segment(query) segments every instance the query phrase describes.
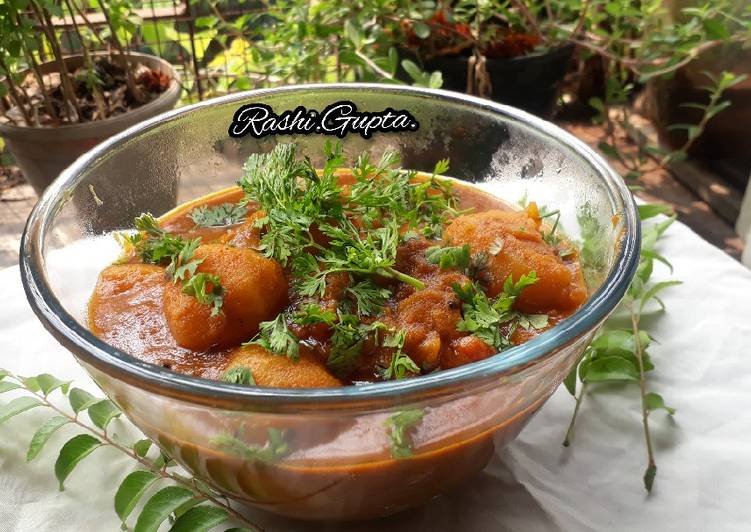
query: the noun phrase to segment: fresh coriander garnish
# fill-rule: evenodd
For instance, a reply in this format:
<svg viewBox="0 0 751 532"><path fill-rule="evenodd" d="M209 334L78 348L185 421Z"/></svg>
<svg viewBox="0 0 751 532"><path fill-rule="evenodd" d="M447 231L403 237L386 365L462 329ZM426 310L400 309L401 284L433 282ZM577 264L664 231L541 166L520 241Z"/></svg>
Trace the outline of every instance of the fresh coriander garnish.
<svg viewBox="0 0 751 532"><path fill-rule="evenodd" d="M220 378L222 381L234 384L238 384L252 386L257 385L250 369L246 367L236 366L226 371Z"/></svg>
<svg viewBox="0 0 751 532"><path fill-rule="evenodd" d="M403 273L393 268L396 260L396 254L399 241L398 224L394 219L387 220L384 227L370 230L363 237L357 227L349 219L344 219L339 226L326 223L320 225L320 231L329 238L329 246L318 259L309 254L300 255L293 264L293 273L298 279L298 292L304 296L324 295L326 285L326 278L328 274L339 272L347 272L363 276L374 275L407 283L418 289L424 288L425 284L420 280Z"/></svg>
<svg viewBox="0 0 751 532"><path fill-rule="evenodd" d="M219 276L206 273L195 273L198 267L204 259L194 259L193 254L200 244L200 238L189 240L169 234L160 227L158 221L150 214L143 214L135 219L134 225L138 232L131 235L125 234L121 236L122 241L136 252L144 262L165 265L167 275L174 283L181 282L183 293L195 297L199 303L212 306L211 315L215 316L220 314L223 303L224 291Z"/></svg>
<svg viewBox="0 0 751 532"><path fill-rule="evenodd" d="M380 375L383 380L389 380L393 379L398 380L406 377L410 374L420 374L420 369L417 365L403 350L404 343L406 338L406 330L402 329L395 333L386 337L383 343L384 347L394 348L394 352L390 363L388 367L381 370Z"/></svg>
<svg viewBox="0 0 751 532"><path fill-rule="evenodd" d="M199 303L212 306L211 316L215 316L220 314L224 298L224 290L221 284L219 276L213 274L203 273L192 275L183 282L183 292L196 298Z"/></svg>
<svg viewBox="0 0 751 532"><path fill-rule="evenodd" d="M315 241L311 229L317 224L330 220L339 220L342 216L341 188L334 171L344 163L341 144L333 145L327 142L325 148L326 163L320 177L309 159L296 160L296 146L291 144L279 144L269 154L252 154L244 165L244 174L239 183L246 195L245 202L256 201L267 215L255 223L263 229L259 248L267 255L286 265L289 258L299 254L308 248L323 249Z"/></svg>
<svg viewBox="0 0 751 532"><path fill-rule="evenodd" d="M469 243L462 246L448 246L446 247L434 246L427 249L425 254L427 261L433 264L438 264L441 269L445 269L456 268L462 270L466 270L470 265L471 259Z"/></svg>
<svg viewBox="0 0 751 532"><path fill-rule="evenodd" d="M356 303L357 313L364 316L374 316L380 314L383 310L386 302L391 295L391 290L377 285L372 281L367 279L354 284L346 289L346 293L350 295L354 298Z"/></svg>
<svg viewBox="0 0 751 532"><path fill-rule="evenodd" d="M259 323L259 331L255 338L243 345L257 344L275 354L285 355L291 359L295 360L299 359L299 339L290 331L284 314L280 314L273 320Z"/></svg>
<svg viewBox="0 0 751 532"><path fill-rule="evenodd" d="M385 424L391 443L391 453L394 458L401 459L410 457L413 453L412 448L412 444L409 433L417 424L421 422L425 414L425 409L412 409L399 412L390 416L386 421Z"/></svg>
<svg viewBox="0 0 751 532"><path fill-rule="evenodd" d="M333 330L330 341L331 345L327 365L334 373L341 373L352 369L362 353L363 344L370 335L374 333L376 343L378 343L378 332L387 328L380 322L362 323L357 315L323 310L320 306L313 304L307 304L294 317L296 323L303 325L321 323L326 325Z"/></svg>
<svg viewBox="0 0 751 532"><path fill-rule="evenodd" d="M200 206L192 210L188 215L193 222L198 226L205 227L218 227L237 224L242 222L247 215L247 207L243 205L235 203L225 203L220 205L210 206Z"/></svg>
<svg viewBox="0 0 751 532"><path fill-rule="evenodd" d="M510 337L514 327L521 324L527 328L535 328L543 322L542 315L526 316L512 309L514 303L524 288L537 282L536 272L531 271L514 282L510 274L505 281L503 291L492 301L479 287L471 283L461 286L457 284L453 285L454 291L463 303L462 310L463 317L457 324L457 330L473 334L492 347L503 349L511 345ZM509 332L503 336L500 327L504 324L510 324ZM544 317L546 325L548 316Z"/></svg>

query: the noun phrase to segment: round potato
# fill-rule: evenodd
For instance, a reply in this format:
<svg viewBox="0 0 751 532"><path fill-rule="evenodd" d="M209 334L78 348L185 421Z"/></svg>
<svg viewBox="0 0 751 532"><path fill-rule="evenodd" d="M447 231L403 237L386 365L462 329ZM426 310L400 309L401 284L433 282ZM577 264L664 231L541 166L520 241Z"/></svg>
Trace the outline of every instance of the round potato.
<svg viewBox="0 0 751 532"><path fill-rule="evenodd" d="M469 244L472 253L489 252L487 269L484 273L488 296L494 296L501 292L505 281L510 274L515 282L522 276L534 271L538 279L536 283L525 288L516 302L516 307L523 312L576 309L586 298L586 289L581 272L575 263L566 263L556 254L555 250L544 242L539 230L539 221L522 212L492 210L458 217L444 230L444 238L452 245ZM492 247L496 254L489 253Z"/></svg>
<svg viewBox="0 0 751 532"><path fill-rule="evenodd" d="M221 314L211 316L212 306L199 303L197 299L183 292L180 283L169 283L164 292L163 309L171 332L179 345L197 351L215 347L228 347L250 339L258 330L259 323L273 318L283 307L287 300L287 282L281 267L278 263L252 250L236 248L220 244L208 244L197 247L193 258L203 259L196 272L219 275L225 293Z"/></svg>
<svg viewBox="0 0 751 532"><path fill-rule="evenodd" d="M314 356L301 349L299 360L293 360L284 355L275 355L261 346L252 344L232 351L229 355L228 369L236 367L244 367L249 368L257 385L264 387L305 388L339 387L343 384L328 371Z"/></svg>

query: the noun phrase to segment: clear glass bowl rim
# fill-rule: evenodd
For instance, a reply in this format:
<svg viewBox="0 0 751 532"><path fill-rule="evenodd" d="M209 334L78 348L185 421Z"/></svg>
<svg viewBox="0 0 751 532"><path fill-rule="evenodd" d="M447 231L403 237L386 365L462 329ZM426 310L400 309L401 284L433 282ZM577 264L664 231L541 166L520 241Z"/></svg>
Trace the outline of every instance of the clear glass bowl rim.
<svg viewBox="0 0 751 532"><path fill-rule="evenodd" d="M582 141L555 125L516 108L456 92L395 85L362 83L296 85L247 91L208 100L173 110L138 124L101 143L75 161L47 189L30 214L22 236L20 262L22 282L31 307L47 330L79 358L103 371L161 395L171 396L197 403L230 405L236 409L310 406L320 408L325 403L338 408L366 403L405 403L422 398L448 394L470 383L487 381L505 374L511 374L558 350L594 328L612 312L625 294L638 265L641 235L638 213L632 196L623 180L601 157ZM184 375L144 362L101 341L66 312L47 281L43 247L46 235L56 214L69 196L68 189L75 186L90 165L106 155L110 149L164 123L209 106L251 100L255 97L291 92L328 91L335 93L348 90L381 92L393 97L395 101L403 94L446 101L501 115L528 126L566 146L582 157L598 173L616 206L624 214L624 230L613 266L604 282L579 310L559 324L530 341L478 362L410 379L337 388L298 389L248 387Z"/></svg>

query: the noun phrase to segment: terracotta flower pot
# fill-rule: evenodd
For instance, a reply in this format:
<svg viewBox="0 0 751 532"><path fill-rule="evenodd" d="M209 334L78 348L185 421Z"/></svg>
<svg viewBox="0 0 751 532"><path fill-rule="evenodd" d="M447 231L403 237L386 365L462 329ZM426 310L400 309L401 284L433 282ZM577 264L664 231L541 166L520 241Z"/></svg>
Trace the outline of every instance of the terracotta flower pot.
<svg viewBox="0 0 751 532"><path fill-rule="evenodd" d="M155 99L137 108L122 114L102 120L55 127L26 127L8 124L0 124L0 135L4 138L9 150L24 173L27 180L39 195L59 174L65 168L81 155L102 141L137 123L173 108L180 97L181 88L178 75L172 65L160 58L150 55L131 52L132 61L169 75L172 80L168 88ZM72 71L81 66L83 62L82 56L70 56L65 59L67 67ZM51 61L40 65L40 69L43 74L56 72L56 63ZM124 60L123 56L114 56L113 61Z"/></svg>

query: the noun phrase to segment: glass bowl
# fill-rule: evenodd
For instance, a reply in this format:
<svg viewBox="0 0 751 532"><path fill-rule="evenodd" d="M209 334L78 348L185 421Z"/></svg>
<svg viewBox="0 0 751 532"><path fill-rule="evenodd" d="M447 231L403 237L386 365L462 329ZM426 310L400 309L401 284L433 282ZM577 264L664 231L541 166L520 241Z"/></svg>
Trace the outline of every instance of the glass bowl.
<svg viewBox="0 0 751 532"><path fill-rule="evenodd" d="M637 265L640 236L637 212L630 193L619 176L586 145L554 125L510 107L456 93L399 86L365 84L291 86L236 94L185 107L137 125L101 144L77 160L47 190L29 217L22 241L21 271L28 300L42 323L74 355L103 390L140 429L193 474L227 496L279 514L315 520L350 520L383 516L426 501L484 468L496 448L514 439L532 415L560 385L595 332L625 293ZM233 139L227 133L233 114L240 105L258 101L279 112L302 105L319 111L339 100L353 101L360 110L407 109L420 123L418 131L375 133L370 140L352 133L343 139L345 152L351 156L367 149L377 154L389 146L400 150L404 167L429 172L438 158L450 157L452 177L471 182L511 203L527 199L561 211L561 226L570 239L590 241L587 251L589 299L575 314L527 343L473 364L410 379L351 387L316 389L289 389L248 387L186 376L141 361L97 339L86 327L85 307L99 271L117 257L117 246L107 232L130 227L134 217L146 211L159 215L188 200L234 184L249 153L269 150L278 142L294 142L317 163L327 137L319 134Z"/></svg>

